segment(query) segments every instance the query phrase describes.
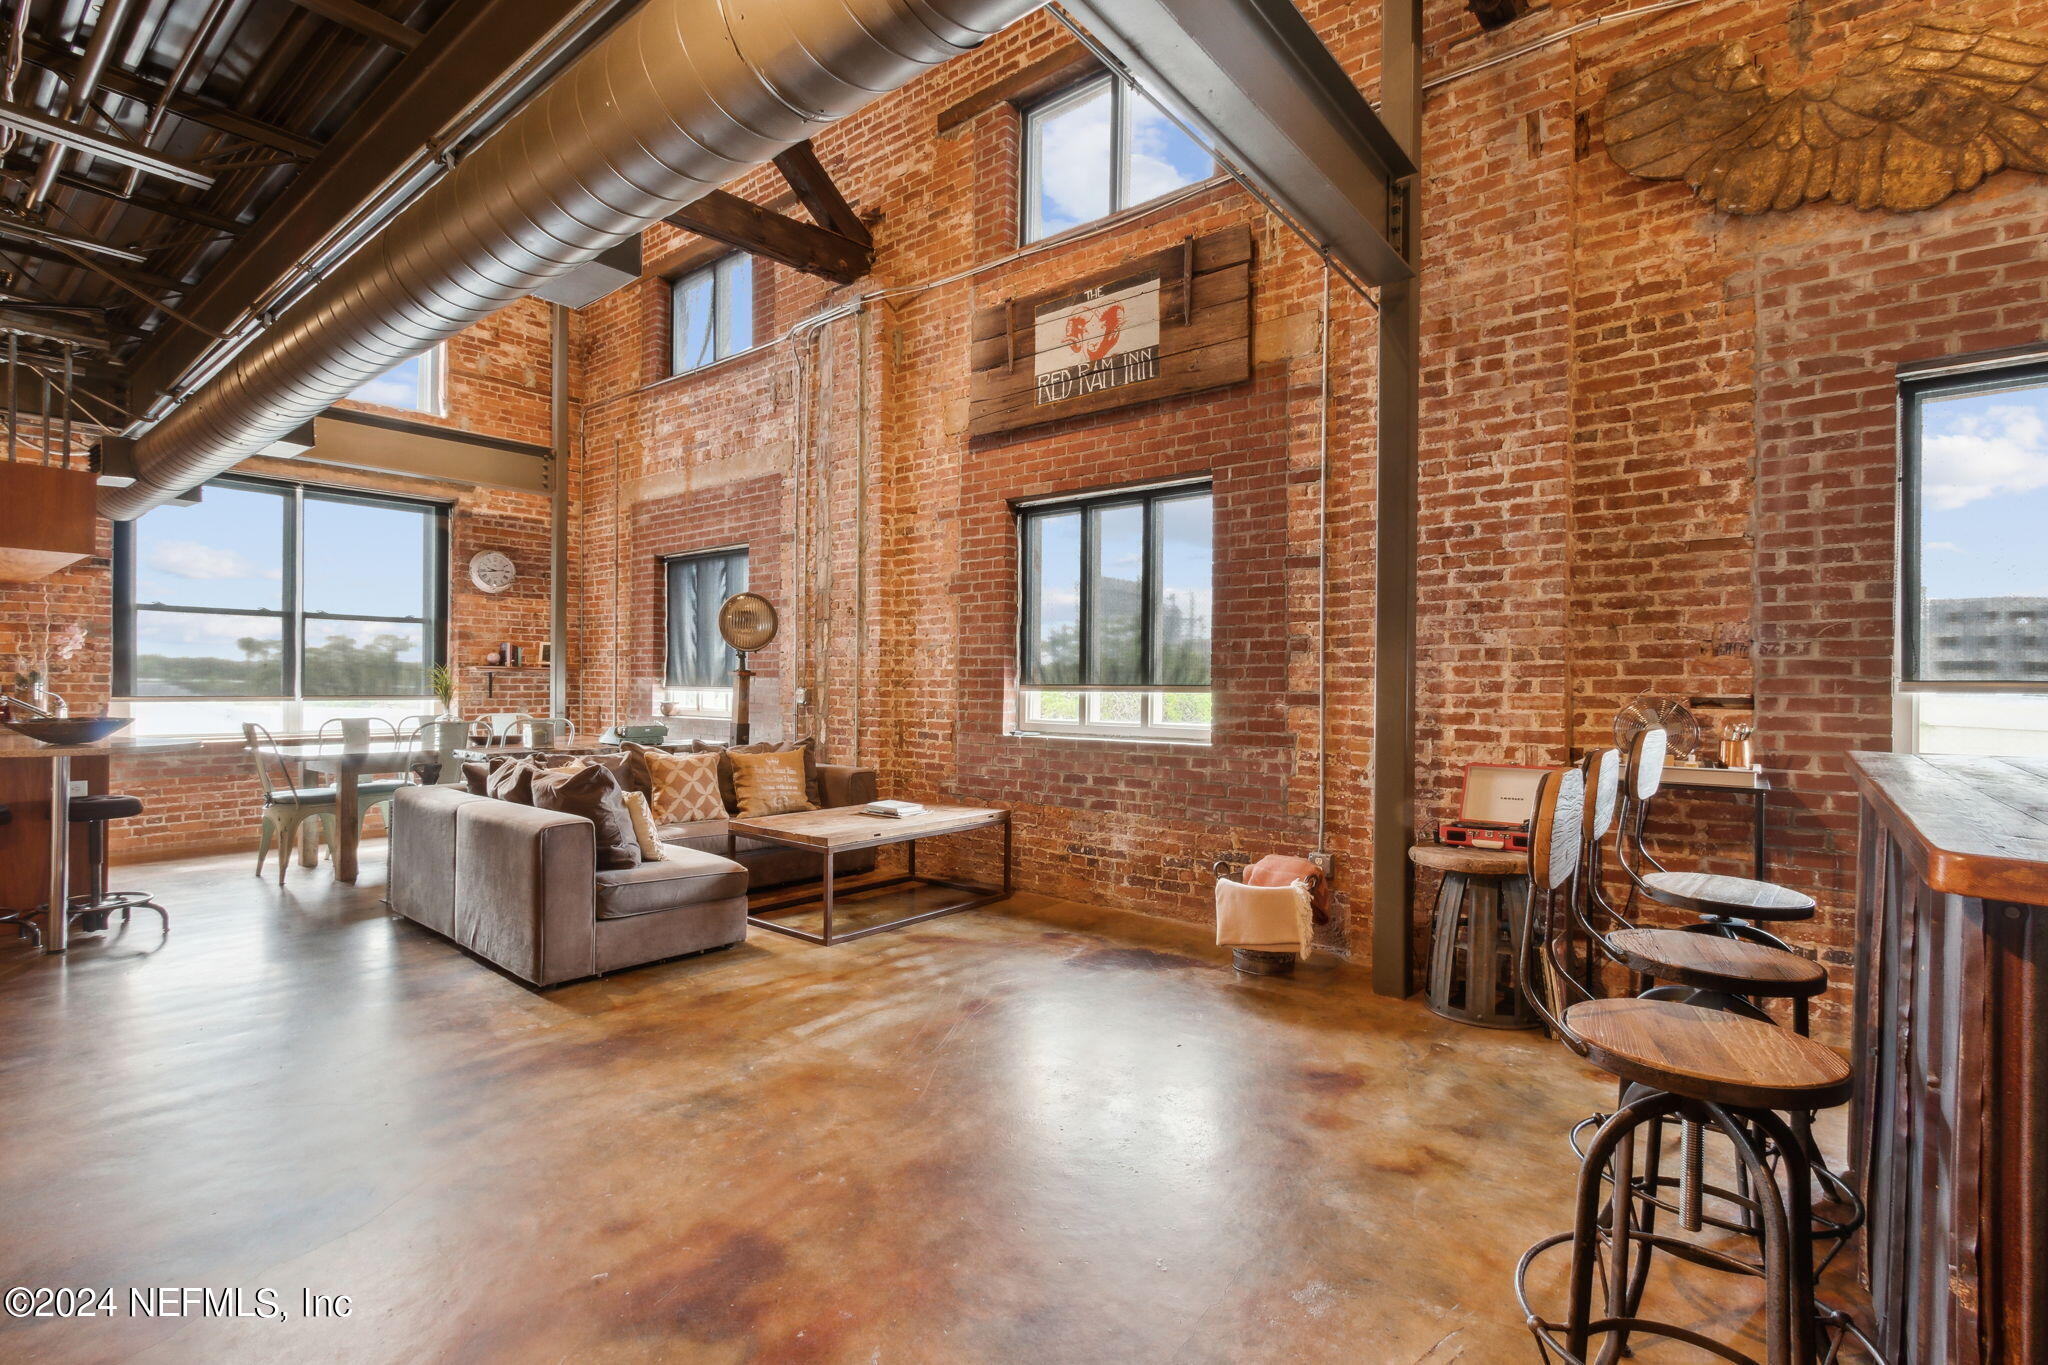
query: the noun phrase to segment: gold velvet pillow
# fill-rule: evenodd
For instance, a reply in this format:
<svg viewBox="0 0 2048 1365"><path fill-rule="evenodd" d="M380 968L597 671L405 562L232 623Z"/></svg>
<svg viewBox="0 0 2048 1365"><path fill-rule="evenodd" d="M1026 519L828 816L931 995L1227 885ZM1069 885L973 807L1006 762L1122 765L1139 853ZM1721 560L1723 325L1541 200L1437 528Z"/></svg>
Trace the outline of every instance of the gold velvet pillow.
<svg viewBox="0 0 2048 1365"><path fill-rule="evenodd" d="M650 786L650 805L656 825L681 824L726 818L727 811L718 782L719 755L715 753L673 754L649 747L636 755L637 765L645 768Z"/></svg>
<svg viewBox="0 0 2048 1365"><path fill-rule="evenodd" d="M807 795L803 752L795 750L769 753L729 752L739 806L738 814L743 819L817 809Z"/></svg>

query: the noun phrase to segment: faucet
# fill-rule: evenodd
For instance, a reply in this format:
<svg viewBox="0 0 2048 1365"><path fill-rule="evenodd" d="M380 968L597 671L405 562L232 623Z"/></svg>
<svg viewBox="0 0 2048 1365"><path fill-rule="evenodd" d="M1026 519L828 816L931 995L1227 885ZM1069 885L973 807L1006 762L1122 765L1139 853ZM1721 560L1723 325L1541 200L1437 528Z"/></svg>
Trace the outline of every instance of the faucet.
<svg viewBox="0 0 2048 1365"><path fill-rule="evenodd" d="M45 691L45 695L51 704L51 709L46 709L17 696L9 696L12 705L33 714L37 718L53 719L68 715L68 705L62 697L52 692Z"/></svg>

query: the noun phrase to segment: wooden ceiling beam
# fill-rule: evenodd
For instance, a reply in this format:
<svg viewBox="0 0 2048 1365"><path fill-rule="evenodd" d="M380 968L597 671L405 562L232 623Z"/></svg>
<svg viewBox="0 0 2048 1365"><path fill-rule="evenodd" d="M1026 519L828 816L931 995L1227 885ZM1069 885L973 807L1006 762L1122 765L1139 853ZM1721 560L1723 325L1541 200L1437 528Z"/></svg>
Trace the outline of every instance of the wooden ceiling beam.
<svg viewBox="0 0 2048 1365"><path fill-rule="evenodd" d="M812 143L807 138L774 157L774 164L811 217L819 226L865 246L873 246L871 234L818 159Z"/></svg>
<svg viewBox="0 0 2048 1365"><path fill-rule="evenodd" d="M715 191L667 217L668 224L804 272L848 285L868 274L873 269L874 251L872 245L755 205L725 191Z"/></svg>

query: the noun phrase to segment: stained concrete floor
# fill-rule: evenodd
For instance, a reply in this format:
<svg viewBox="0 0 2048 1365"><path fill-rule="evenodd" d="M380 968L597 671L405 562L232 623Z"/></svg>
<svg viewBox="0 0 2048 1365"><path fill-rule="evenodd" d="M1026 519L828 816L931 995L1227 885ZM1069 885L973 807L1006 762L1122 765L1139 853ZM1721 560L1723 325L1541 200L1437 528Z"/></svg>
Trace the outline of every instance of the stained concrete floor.
<svg viewBox="0 0 2048 1365"><path fill-rule="evenodd" d="M153 888L176 913L173 936L85 942L64 962L0 943L0 1284L112 1288L115 1315L75 1320L0 1319L0 1356L11 1361L1460 1361L1535 1360L1509 1281L1522 1248L1564 1224L1574 1167L1563 1133L1612 1093L1598 1075L1535 1034L1476 1031L1370 994L1358 970L1320 962L1287 981L1239 978L1195 929L1036 897L826 949L759 932L736 950L537 994L381 908L382 848L371 846L358 888L297 870L287 891L253 877L243 856L127 868L116 881ZM133 1316L130 1291L150 1287L273 1291L287 1319ZM1661 1295L1665 1314L1715 1333L1745 1331L1754 1285L1694 1271ZM349 1297L348 1317L302 1317L306 1291Z"/></svg>

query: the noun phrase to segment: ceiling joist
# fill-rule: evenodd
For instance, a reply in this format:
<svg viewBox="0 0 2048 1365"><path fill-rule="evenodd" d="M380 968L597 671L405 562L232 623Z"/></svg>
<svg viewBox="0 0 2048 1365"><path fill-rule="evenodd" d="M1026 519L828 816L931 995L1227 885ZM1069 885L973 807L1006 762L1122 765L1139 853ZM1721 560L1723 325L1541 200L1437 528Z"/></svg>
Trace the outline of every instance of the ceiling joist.
<svg viewBox="0 0 2048 1365"><path fill-rule="evenodd" d="M293 0L299 7L328 19L365 36L408 53L415 49L425 37L423 33L401 23L357 0Z"/></svg>
<svg viewBox="0 0 2048 1365"><path fill-rule="evenodd" d="M172 114L228 134L304 160L318 154L322 144L269 122L240 113L207 99L181 92L171 98L167 107ZM153 106L164 98L164 85L111 65L101 73L98 84L102 90ZM29 63L67 78L77 59L60 47L31 38L25 54Z"/></svg>

